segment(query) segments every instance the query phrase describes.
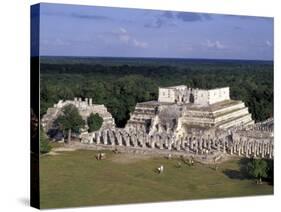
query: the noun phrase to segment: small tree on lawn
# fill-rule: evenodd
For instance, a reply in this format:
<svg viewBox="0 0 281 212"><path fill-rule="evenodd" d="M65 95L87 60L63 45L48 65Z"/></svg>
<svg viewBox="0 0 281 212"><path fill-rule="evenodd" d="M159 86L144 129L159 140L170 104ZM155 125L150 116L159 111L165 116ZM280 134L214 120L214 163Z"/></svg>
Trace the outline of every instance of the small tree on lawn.
<svg viewBox="0 0 281 212"><path fill-rule="evenodd" d="M46 134L43 130L41 126L40 131L40 153L48 153L51 149L51 145L49 143L48 138Z"/></svg>
<svg viewBox="0 0 281 212"><path fill-rule="evenodd" d="M89 127L89 131L91 132L96 131L100 129L103 123L103 118L97 113L95 114L91 113L89 117L87 119L87 123Z"/></svg>
<svg viewBox="0 0 281 212"><path fill-rule="evenodd" d="M250 175L258 179L257 183L262 184L262 178L267 177L267 164L265 160L259 159L252 159L248 164L248 170Z"/></svg>
<svg viewBox="0 0 281 212"><path fill-rule="evenodd" d="M64 132L67 131L68 133L68 137L67 135L68 140L68 144L71 140L71 135L72 131L77 132L79 132L80 128L82 128L83 127L85 123L81 116L80 115L78 110L74 105L70 104L71 105L66 105L62 110L62 114L56 119L56 123L58 124L60 129Z"/></svg>

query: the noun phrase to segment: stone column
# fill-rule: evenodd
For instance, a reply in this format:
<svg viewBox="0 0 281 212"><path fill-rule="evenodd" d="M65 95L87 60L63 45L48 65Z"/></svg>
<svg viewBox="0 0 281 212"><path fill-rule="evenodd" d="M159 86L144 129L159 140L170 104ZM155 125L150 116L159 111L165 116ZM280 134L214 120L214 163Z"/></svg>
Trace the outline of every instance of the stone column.
<svg viewBox="0 0 281 212"><path fill-rule="evenodd" d="M195 150L195 154L198 154L198 140L195 140L195 148L194 146Z"/></svg>
<svg viewBox="0 0 281 212"><path fill-rule="evenodd" d="M226 153L226 150L225 141L223 141L223 153Z"/></svg>
<svg viewBox="0 0 281 212"><path fill-rule="evenodd" d="M107 132L107 130L104 130L103 133L103 142L106 146L108 144L108 140L107 135L108 137Z"/></svg>
<svg viewBox="0 0 281 212"><path fill-rule="evenodd" d="M241 154L244 155L245 151L245 140L242 140L241 147Z"/></svg>
<svg viewBox="0 0 281 212"><path fill-rule="evenodd" d="M257 146L255 142L254 145L254 153L253 157L256 158L256 156Z"/></svg>
<svg viewBox="0 0 281 212"><path fill-rule="evenodd" d="M125 134L125 142L127 147L131 146L130 145L130 138L128 134Z"/></svg>
<svg viewBox="0 0 281 212"><path fill-rule="evenodd" d="M271 145L269 145L268 156L270 159L272 158Z"/></svg>
<svg viewBox="0 0 281 212"><path fill-rule="evenodd" d="M248 155L248 144L249 146L248 142L246 142L245 147L245 154L246 158L250 157Z"/></svg>
<svg viewBox="0 0 281 212"><path fill-rule="evenodd" d="M183 137L181 137L181 148L184 149L185 149L185 141Z"/></svg>
<svg viewBox="0 0 281 212"><path fill-rule="evenodd" d="M166 136L165 139L164 144L164 148L168 148L168 136Z"/></svg>
<svg viewBox="0 0 281 212"><path fill-rule="evenodd" d="M89 105L92 106L92 98L89 98Z"/></svg>
<svg viewBox="0 0 281 212"><path fill-rule="evenodd" d="M234 154L233 153L234 145L231 147L230 148L230 155Z"/></svg>
<svg viewBox="0 0 281 212"><path fill-rule="evenodd" d="M171 150L172 148L172 140L170 140L172 139L168 140L168 150Z"/></svg>
<svg viewBox="0 0 281 212"><path fill-rule="evenodd" d="M237 152L240 157L241 154L241 143L239 142L237 146Z"/></svg>
<svg viewBox="0 0 281 212"><path fill-rule="evenodd" d="M221 147L220 140L217 145L217 150L220 151L221 151Z"/></svg>
<svg viewBox="0 0 281 212"><path fill-rule="evenodd" d="M137 145L137 138L135 134L133 134L131 138L132 138L132 142L134 147L138 146Z"/></svg>
<svg viewBox="0 0 281 212"><path fill-rule="evenodd" d="M263 141L261 148L262 146L262 151L261 149L262 153L261 151L261 157L264 158L264 149L265 151L264 147L264 143Z"/></svg>
<svg viewBox="0 0 281 212"><path fill-rule="evenodd" d="M209 152L212 148L212 144L210 139L204 139L205 141L205 150L206 148Z"/></svg>
<svg viewBox="0 0 281 212"><path fill-rule="evenodd" d="M266 153L269 157L269 151L270 153L269 149L269 145L270 146L268 142L266 145Z"/></svg>
<svg viewBox="0 0 281 212"><path fill-rule="evenodd" d="M100 131L99 131L95 133L96 140L96 144L100 144Z"/></svg>
<svg viewBox="0 0 281 212"><path fill-rule="evenodd" d="M78 101L77 103L77 97L75 97L74 100L74 104L77 108L78 103L77 105Z"/></svg>
<svg viewBox="0 0 281 212"><path fill-rule="evenodd" d="M154 149L155 147L155 143L154 139L151 139L151 148Z"/></svg>
<svg viewBox="0 0 281 212"><path fill-rule="evenodd" d="M120 147L122 144L122 139L121 135L119 131L117 131L116 134L117 143Z"/></svg>
<svg viewBox="0 0 281 212"><path fill-rule="evenodd" d="M89 143L92 144L93 144L94 134L92 132L89 136Z"/></svg>
<svg viewBox="0 0 281 212"><path fill-rule="evenodd" d="M109 133L110 142L112 146L115 146L115 137L112 130L110 130Z"/></svg>
<svg viewBox="0 0 281 212"><path fill-rule="evenodd" d="M206 140L201 138L199 141L199 150L202 151L204 142L206 142L204 141Z"/></svg>

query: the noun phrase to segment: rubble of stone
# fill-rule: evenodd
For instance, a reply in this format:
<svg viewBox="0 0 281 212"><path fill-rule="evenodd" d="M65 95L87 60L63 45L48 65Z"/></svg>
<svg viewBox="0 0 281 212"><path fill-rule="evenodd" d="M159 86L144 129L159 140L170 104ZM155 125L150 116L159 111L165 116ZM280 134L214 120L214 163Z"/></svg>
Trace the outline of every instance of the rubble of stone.
<svg viewBox="0 0 281 212"><path fill-rule="evenodd" d="M91 133L85 132L80 135L82 144L86 144L100 146L124 147L129 149L133 148L138 149L168 152L205 158L207 162L222 160L225 156L234 155L242 157L267 158L272 159L274 156L273 118L267 120L256 124L252 119L248 109L242 101L229 99L229 87L208 90L192 89L185 86L175 86L166 88L159 88L159 94L158 101L153 101L137 103L134 111L130 114L130 118L124 128L115 128L114 121L111 116L109 127L104 127L97 131Z"/></svg>
<svg viewBox="0 0 281 212"><path fill-rule="evenodd" d="M104 105L94 104L92 102L92 98L86 98L83 102L81 98L74 98L74 100L67 100L65 101L61 100L51 108L48 108L47 112L43 117L41 121L43 129L47 132L54 127L54 122L58 116L62 113L62 109L64 106L72 104L73 105L78 109L79 113L83 119L83 120L87 121L87 117L89 117L91 113L96 114L94 113L98 113L103 119L102 129L109 128L114 128L115 126L115 122L112 116L107 110L107 109Z"/></svg>

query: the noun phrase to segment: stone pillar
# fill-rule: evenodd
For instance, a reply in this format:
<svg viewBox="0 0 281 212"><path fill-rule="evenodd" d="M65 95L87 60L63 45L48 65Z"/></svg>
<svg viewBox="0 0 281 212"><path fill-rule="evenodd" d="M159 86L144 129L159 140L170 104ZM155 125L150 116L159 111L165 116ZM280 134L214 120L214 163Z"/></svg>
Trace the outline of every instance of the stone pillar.
<svg viewBox="0 0 281 212"><path fill-rule="evenodd" d="M96 144L100 144L100 131L99 131L95 133L96 140Z"/></svg>
<svg viewBox="0 0 281 212"><path fill-rule="evenodd" d="M241 154L241 145L240 141L237 145L237 152L240 157Z"/></svg>
<svg viewBox="0 0 281 212"><path fill-rule="evenodd" d="M108 144L107 131L108 130L104 130L103 133L103 144L107 145Z"/></svg>
<svg viewBox="0 0 281 212"><path fill-rule="evenodd" d="M92 98L89 98L89 105L92 106Z"/></svg>
<svg viewBox="0 0 281 212"><path fill-rule="evenodd" d="M121 138L120 133L121 132L117 131L115 133L117 144L117 145L121 146L122 142L120 138ZM120 145L120 143L121 143L121 144Z"/></svg>
<svg viewBox="0 0 281 212"><path fill-rule="evenodd" d="M264 147L264 143L262 143L262 148L261 157L264 158L264 149L265 151Z"/></svg>
<svg viewBox="0 0 281 212"><path fill-rule="evenodd" d="M92 144L93 144L94 134L91 133L89 136L89 143Z"/></svg>
<svg viewBox="0 0 281 212"><path fill-rule="evenodd" d="M270 148L269 149L270 146L268 142L266 145L266 149L267 153L265 154L269 155L269 154L270 150L269 152Z"/></svg>
<svg viewBox="0 0 281 212"><path fill-rule="evenodd" d="M140 147L141 147L145 146L143 144L143 135L139 135L137 139Z"/></svg>
<svg viewBox="0 0 281 212"><path fill-rule="evenodd" d="M135 134L131 135L131 137L132 144L135 148L137 145L136 144L137 142Z"/></svg>
<svg viewBox="0 0 281 212"><path fill-rule="evenodd" d="M220 151L221 151L221 145L219 141L217 145L217 150Z"/></svg>
<svg viewBox="0 0 281 212"><path fill-rule="evenodd" d="M270 144L269 147L269 158L271 159L273 155L273 151L272 144Z"/></svg>
<svg viewBox="0 0 281 212"><path fill-rule="evenodd" d="M199 142L199 150L202 151L204 142L206 142L204 141L206 140L201 138Z"/></svg>
<svg viewBox="0 0 281 212"><path fill-rule="evenodd" d="M256 158L256 156L257 146L255 142L254 145L254 152L253 157Z"/></svg>
<svg viewBox="0 0 281 212"><path fill-rule="evenodd" d="M211 150L211 143L209 139L205 139L206 144L206 148L209 150Z"/></svg>
<svg viewBox="0 0 281 212"><path fill-rule="evenodd" d="M155 147L155 142L152 138L151 140L151 148L154 149Z"/></svg>
<svg viewBox="0 0 281 212"><path fill-rule="evenodd" d="M130 138L128 134L126 134L124 135L126 146L129 147L130 145Z"/></svg>
<svg viewBox="0 0 281 212"><path fill-rule="evenodd" d="M245 145L245 157L248 158L248 142L246 142Z"/></svg>
<svg viewBox="0 0 281 212"><path fill-rule="evenodd" d="M195 150L195 154L198 154L198 140L195 140L195 148L194 146Z"/></svg>
<svg viewBox="0 0 281 212"><path fill-rule="evenodd" d="M171 150L172 148L172 140L170 140L172 139L168 140L168 150Z"/></svg>
<svg viewBox="0 0 281 212"><path fill-rule="evenodd" d="M184 149L185 149L185 141L183 137L181 137L181 148Z"/></svg>
<svg viewBox="0 0 281 212"><path fill-rule="evenodd" d="M241 154L244 155L245 151L245 141L243 139L241 146Z"/></svg>
<svg viewBox="0 0 281 212"><path fill-rule="evenodd" d="M109 133L110 142L112 146L115 146L115 137L112 130L110 130Z"/></svg>

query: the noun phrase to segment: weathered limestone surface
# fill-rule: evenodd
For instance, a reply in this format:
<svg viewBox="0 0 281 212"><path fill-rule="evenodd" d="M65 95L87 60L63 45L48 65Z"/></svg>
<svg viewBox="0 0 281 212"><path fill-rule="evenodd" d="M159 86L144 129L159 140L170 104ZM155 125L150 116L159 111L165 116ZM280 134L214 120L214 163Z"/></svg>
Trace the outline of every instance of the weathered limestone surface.
<svg viewBox="0 0 281 212"><path fill-rule="evenodd" d="M83 135L80 141L83 143L99 145L113 145L123 146L140 149L155 149L155 151L166 151L187 153L193 155L203 155L210 159L211 158L215 159L219 153L220 157L223 157L227 155L236 155L241 157L254 158L265 158L272 159L274 156L273 147L274 147L272 130L269 132L267 126L262 130L257 131L256 128L260 126L260 122L251 128L235 129L228 131L214 128L206 130L193 129L187 132L187 134L183 137L177 137L170 133L161 132L161 133L156 132L151 135L147 133L143 132L138 133L130 132L125 129L115 128L110 130L106 129L96 132Z"/></svg>
<svg viewBox="0 0 281 212"><path fill-rule="evenodd" d="M210 90L187 89L186 86L174 86L176 87L162 88L159 89L159 101L153 101L137 103L134 111L132 112L125 128L116 128L112 116L103 105L97 105L93 104L91 99L82 100L77 98L73 101L59 101L53 108L49 108L47 113L42 120L43 127L47 129L52 126L52 123L60 113L62 108L68 104L72 104L77 107L82 117L86 120L90 113L99 113L104 120L104 124L100 130L92 133L84 132L80 134L81 143L99 146L109 146L113 148L128 148L148 150L159 152L168 152L188 154L214 162L218 161L228 155L235 155L240 157L257 158L267 158L272 159L274 156L274 138L273 131L274 125L273 118L255 124L248 109L242 101L233 100L229 99L229 88L216 89ZM168 98L176 100L171 102ZM195 96L190 97L191 94Z"/></svg>
<svg viewBox="0 0 281 212"><path fill-rule="evenodd" d="M107 111L107 108L103 105L101 105L93 104L91 98L85 98L85 102L84 100L83 102L81 98L74 98L74 100L67 100L65 101L61 100L51 108L48 108L47 112L43 117L41 121L44 130L47 131L51 128L53 127L54 121L61 113L64 106L71 104L75 106L78 110L83 119L86 121L88 116L92 113L98 113L103 119L103 123L102 128L108 128L115 127L115 123L113 118L111 114Z"/></svg>
<svg viewBox="0 0 281 212"><path fill-rule="evenodd" d="M198 89L188 88L184 85L180 85L178 86L174 86L162 88L159 88L159 95L158 100L159 102L174 103L181 103L185 104L188 103L192 103L198 105L208 105L230 99L229 94L229 87L212 89L206 90L202 89Z"/></svg>

